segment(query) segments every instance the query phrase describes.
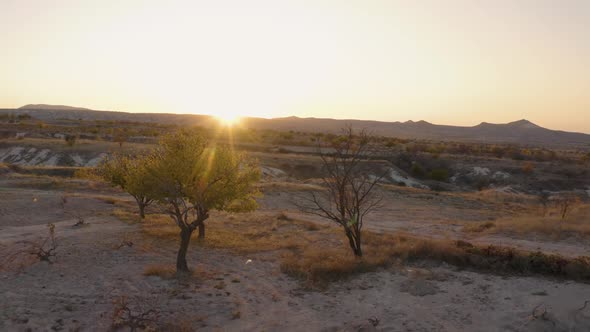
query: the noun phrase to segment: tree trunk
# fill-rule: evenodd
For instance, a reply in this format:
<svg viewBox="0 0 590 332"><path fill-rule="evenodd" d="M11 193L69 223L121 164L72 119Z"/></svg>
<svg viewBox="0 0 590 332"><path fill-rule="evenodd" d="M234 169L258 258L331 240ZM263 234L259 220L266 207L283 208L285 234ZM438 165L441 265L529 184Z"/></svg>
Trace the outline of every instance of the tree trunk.
<svg viewBox="0 0 590 332"><path fill-rule="evenodd" d="M360 257L362 257L363 256L361 244L361 234L359 229L356 233L355 244L356 242L355 255L355 256Z"/></svg>
<svg viewBox="0 0 590 332"><path fill-rule="evenodd" d="M181 230L180 234L181 240L180 247L178 253L176 270L177 268L177 273L188 273L189 271L186 259L186 256L192 233L192 230L188 228Z"/></svg>
<svg viewBox="0 0 590 332"><path fill-rule="evenodd" d="M362 251L361 247L360 236L357 238L354 236L353 231L349 229L345 229L345 232L347 237L349 241L349 244L353 252L356 257L362 257Z"/></svg>
<svg viewBox="0 0 590 332"><path fill-rule="evenodd" d="M198 226L198 236L199 240L201 240L205 238L205 225L204 221L201 221Z"/></svg>
<svg viewBox="0 0 590 332"><path fill-rule="evenodd" d="M139 213L140 217L142 220L145 219L145 208L147 205L144 200L144 199L137 196L134 196L135 199L139 209Z"/></svg>
<svg viewBox="0 0 590 332"><path fill-rule="evenodd" d="M139 209L140 218L143 219L141 220L145 219L145 204L143 202L140 202L138 203Z"/></svg>

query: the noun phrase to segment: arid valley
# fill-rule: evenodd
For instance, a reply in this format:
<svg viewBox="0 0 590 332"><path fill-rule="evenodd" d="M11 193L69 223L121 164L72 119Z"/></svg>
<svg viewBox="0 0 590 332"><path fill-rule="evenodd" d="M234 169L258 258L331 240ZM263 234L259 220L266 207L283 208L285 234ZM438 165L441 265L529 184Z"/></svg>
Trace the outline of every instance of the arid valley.
<svg viewBox="0 0 590 332"><path fill-rule="evenodd" d="M325 191L326 168L316 143L327 136L303 131L234 129L234 135L209 133L211 140L227 142L256 160L262 176L256 184L258 209L252 212L211 212L204 240L194 235L186 257L192 273L177 275L174 264L178 249L179 229L160 204L148 205L144 221L139 218L134 197L94 175L93 170L112 154L133 154L154 149L161 134L179 129L175 126L162 126L149 136L150 123L89 120L43 120L15 115L1 125L5 135L0 148L0 330L13 331L141 330L280 331L585 331L590 329L590 260L588 256L590 231L590 183L588 150L569 147L550 149L494 144L377 137L378 154L362 162L365 172L380 176L375 189L381 203L364 218L364 256L353 257L340 225L300 209L311 193ZM113 133L123 127L126 135L117 141ZM69 134L77 137L73 144L64 139Z"/></svg>

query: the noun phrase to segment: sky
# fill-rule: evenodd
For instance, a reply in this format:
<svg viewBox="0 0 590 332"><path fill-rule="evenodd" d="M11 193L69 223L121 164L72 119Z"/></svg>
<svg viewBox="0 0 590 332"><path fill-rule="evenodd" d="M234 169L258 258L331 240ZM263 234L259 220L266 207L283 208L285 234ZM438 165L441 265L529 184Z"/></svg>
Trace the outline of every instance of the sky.
<svg viewBox="0 0 590 332"><path fill-rule="evenodd" d="M429 0L398 1L394 0L298 0L219 0L213 1L85 0L0 0L0 108L11 108L33 103L55 104L133 112L160 112L271 117L291 116L366 119L389 121L425 120L433 123L471 126L481 122L504 123L524 118L548 128L590 133L590 1L584 0Z"/></svg>

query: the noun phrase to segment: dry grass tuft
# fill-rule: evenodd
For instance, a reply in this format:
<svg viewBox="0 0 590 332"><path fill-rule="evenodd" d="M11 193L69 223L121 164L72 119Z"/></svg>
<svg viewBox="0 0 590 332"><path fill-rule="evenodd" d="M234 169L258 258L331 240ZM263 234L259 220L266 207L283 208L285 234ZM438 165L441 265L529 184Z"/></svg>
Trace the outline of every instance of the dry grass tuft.
<svg viewBox="0 0 590 332"><path fill-rule="evenodd" d="M488 221L489 222L477 223L470 223L464 226L463 229L464 232L475 233L480 233L493 228L497 226L494 222Z"/></svg>
<svg viewBox="0 0 590 332"><path fill-rule="evenodd" d="M163 279L169 279L174 278L176 274L176 270L174 266L168 265L150 265L145 268L145 269L143 273L144 276L157 276Z"/></svg>
<svg viewBox="0 0 590 332"><path fill-rule="evenodd" d="M294 220L288 216L285 212L281 212L276 216L277 220L290 221Z"/></svg>
<svg viewBox="0 0 590 332"><path fill-rule="evenodd" d="M74 171L73 177L77 179L84 179L94 181L102 181L102 180L97 174L95 168L91 167L80 167Z"/></svg>
<svg viewBox="0 0 590 332"><path fill-rule="evenodd" d="M130 223L131 224L136 223L142 221L137 213L130 212L128 209L120 209L118 208L113 210L112 215L122 221L126 223Z"/></svg>
<svg viewBox="0 0 590 332"><path fill-rule="evenodd" d="M353 256L346 248L326 250L321 248L305 249L300 255L293 252L285 254L281 259L281 271L287 274L298 278L304 280L307 286L323 288L330 282L348 277L360 273L374 271L379 268L388 266L393 262L390 256L384 255L367 255L360 259Z"/></svg>

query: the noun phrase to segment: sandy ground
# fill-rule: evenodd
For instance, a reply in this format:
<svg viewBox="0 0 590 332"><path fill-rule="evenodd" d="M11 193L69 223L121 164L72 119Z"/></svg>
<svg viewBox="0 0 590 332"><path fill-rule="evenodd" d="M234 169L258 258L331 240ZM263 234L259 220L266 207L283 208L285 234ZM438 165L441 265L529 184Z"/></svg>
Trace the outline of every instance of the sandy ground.
<svg viewBox="0 0 590 332"><path fill-rule="evenodd" d="M190 246L189 264L196 272L194 277L182 280L142 275L148 265L174 263L176 244L148 239L139 235L139 226L123 223L110 215L111 205L99 199L83 195L69 199L65 213L59 205L62 192L3 187L0 180L0 249L3 253L24 246L26 241L34 241L47 232L46 222L55 222L59 245L55 263L36 263L21 269L0 272L0 331L110 330L115 300L126 295L134 313L155 308L159 314L158 321L180 327L216 331L360 331L590 331L590 306L580 310L590 298L590 286L580 283L542 278L502 276L463 271L450 266L429 264L401 267L365 274L333 284L325 291L306 291L299 282L281 273L276 259L269 253L247 256L235 255L222 251ZM425 233L436 232L439 226L452 233L453 227L446 223L459 215L466 219L483 220L501 213L494 206L479 202L471 207L446 201L425 205L420 199L408 197L392 200L385 210L367 223L384 232L405 228ZM289 200L289 194L266 195L262 202L264 210L284 210L289 208L280 201ZM84 214L86 225L73 226L77 219L68 210ZM125 241L133 241L133 246L119 246ZM426 217L434 213L439 217L435 220Z"/></svg>

